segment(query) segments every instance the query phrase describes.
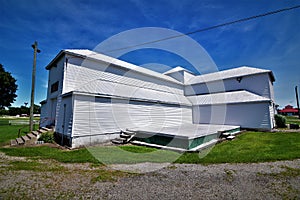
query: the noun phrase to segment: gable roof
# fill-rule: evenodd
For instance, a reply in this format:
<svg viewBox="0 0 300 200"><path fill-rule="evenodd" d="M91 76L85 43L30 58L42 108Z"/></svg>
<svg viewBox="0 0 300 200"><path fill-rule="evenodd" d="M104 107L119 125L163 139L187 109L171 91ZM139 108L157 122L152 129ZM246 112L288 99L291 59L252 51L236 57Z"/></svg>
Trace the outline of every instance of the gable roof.
<svg viewBox="0 0 300 200"><path fill-rule="evenodd" d="M183 84L176 80L168 76L139 66L120 60L103 54L86 49L64 49L66 50L61 50L57 56L46 66L46 69L49 70L57 60L66 54L67 54L80 57L84 59L90 59L98 61L107 62L105 63L112 64L118 66L122 68L126 68L126 69L135 71L145 75L150 76L157 78L177 84L182 85L184 85Z"/></svg>
<svg viewBox="0 0 300 200"><path fill-rule="evenodd" d="M186 69L181 67L182 66L178 66L176 67L171 69L163 73L164 74L168 74L176 72L184 71L189 73L193 75L196 75L194 73Z"/></svg>
<svg viewBox="0 0 300 200"><path fill-rule="evenodd" d="M205 105L224 104L242 103L253 102L263 102L270 101L270 99L263 97L247 91L242 90L242 91L225 92L221 93L208 94L204 95L192 96L187 97L191 102L194 105Z"/></svg>
<svg viewBox="0 0 300 200"><path fill-rule="evenodd" d="M243 66L241 67L235 68L217 72L196 76L188 81L188 84L194 84L210 82L227 79L231 78L235 78L243 76L247 76L251 75L258 74L268 73L272 82L276 81L275 80L275 78L271 70L262 69L245 66Z"/></svg>

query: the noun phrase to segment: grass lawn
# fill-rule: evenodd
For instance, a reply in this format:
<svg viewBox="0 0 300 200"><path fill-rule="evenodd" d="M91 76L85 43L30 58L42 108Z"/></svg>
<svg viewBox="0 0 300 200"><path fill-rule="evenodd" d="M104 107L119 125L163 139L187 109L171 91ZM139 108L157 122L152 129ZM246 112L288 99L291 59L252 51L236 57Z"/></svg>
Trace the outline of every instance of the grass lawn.
<svg viewBox="0 0 300 200"><path fill-rule="evenodd" d="M246 132L237 136L235 140L231 141L227 141L216 145L211 149L197 153L188 153L180 154L172 151L160 150L152 148L139 146L103 146L84 148L76 150L63 150L47 146L29 147L22 147L4 148L4 144L9 144L9 140L17 138L18 130L23 125L0 125L0 150L10 156L18 156L42 159L53 159L61 162L82 163L86 162L99 164L100 162L109 163L126 163L149 162L166 162L189 163L200 163L204 164L219 163L240 163L261 162L281 160L290 160L300 158L300 132L291 133L281 132L272 133L270 132ZM22 135L26 134L27 128L22 131ZM289 120L294 120L294 118L289 118Z"/></svg>
<svg viewBox="0 0 300 200"><path fill-rule="evenodd" d="M0 146L2 146L6 144L9 144L11 139L14 139L18 137L18 130L24 126L22 125L0 125ZM27 129L29 128L23 128L21 131L21 135L26 135L29 130Z"/></svg>
<svg viewBox="0 0 300 200"><path fill-rule="evenodd" d="M10 120L29 120L29 118L0 118L0 146L7 145L5 144L10 144L10 140L18 137L18 132L21 127L21 136L24 135L26 135L29 131L29 126L23 125L8 125ZM35 130L38 126L39 125L34 125Z"/></svg>
<svg viewBox="0 0 300 200"><path fill-rule="evenodd" d="M241 163L264 162L282 160L290 160L300 158L300 133L286 133L278 132L274 133L268 132L246 132L238 136L234 141L228 141L218 144L209 152L207 156L202 159L199 159L199 155L195 153L186 153L177 160L178 163L201 163L205 164L218 163Z"/></svg>
<svg viewBox="0 0 300 200"><path fill-rule="evenodd" d="M31 147L5 148L0 148L1 151L11 156L18 156L42 159L53 159L62 162L82 163L85 162L100 164L99 160L105 163L126 163L149 162L163 162L176 161L176 163L200 163L204 164L219 163L240 163L261 162L281 160L290 160L300 158L300 133L285 133L279 132L275 133L265 132L245 132L232 141L228 141L215 145L205 157L205 152L195 153L185 153L182 155L172 151L159 150L152 148L139 146L99 147L84 148L76 150L63 150L47 146ZM1 141L4 141L9 138L8 135L7 129L2 129L0 133Z"/></svg>
<svg viewBox="0 0 300 200"><path fill-rule="evenodd" d="M300 119L298 117L294 116L285 116L286 118L286 123L289 124L299 124L300 126Z"/></svg>

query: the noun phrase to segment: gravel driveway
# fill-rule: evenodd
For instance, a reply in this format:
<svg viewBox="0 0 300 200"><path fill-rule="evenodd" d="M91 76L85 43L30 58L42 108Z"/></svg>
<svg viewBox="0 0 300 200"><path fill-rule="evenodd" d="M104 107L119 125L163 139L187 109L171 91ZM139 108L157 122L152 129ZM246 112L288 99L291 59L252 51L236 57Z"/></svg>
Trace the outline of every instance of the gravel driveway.
<svg viewBox="0 0 300 200"><path fill-rule="evenodd" d="M104 179L98 174L108 170L113 172L110 167L131 170L139 172L154 164L149 163L134 165L117 165L109 167L95 166L88 164L64 164L48 160L43 160L37 161L48 167L53 166L52 170L21 170L10 168L12 162L16 161L27 162L33 162L24 158L8 157L0 152L0 199L300 199L300 159L292 161L281 161L269 163L245 164L221 164L213 165L177 164L172 164L156 171L145 173L124 173L118 174L111 180ZM155 164L158 167L164 164Z"/></svg>

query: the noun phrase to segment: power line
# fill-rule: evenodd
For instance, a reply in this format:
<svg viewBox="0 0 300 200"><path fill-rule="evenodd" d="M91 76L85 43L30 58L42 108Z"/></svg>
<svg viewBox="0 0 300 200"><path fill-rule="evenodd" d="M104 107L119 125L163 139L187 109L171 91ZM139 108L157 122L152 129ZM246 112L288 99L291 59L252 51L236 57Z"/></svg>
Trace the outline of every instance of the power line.
<svg viewBox="0 0 300 200"><path fill-rule="evenodd" d="M275 14L300 8L300 5L299 5L291 7L285 8L284 8L277 10L249 17L240 19L233 21L220 24L205 28L196 30L194 31L188 32L184 34L180 34L173 36L162 38L163 39L154 40L147 42L130 46L120 48L106 51L107 53L110 52L118 51L127 49L131 48L145 45L159 42L175 38L182 37L186 35L191 35L197 33L206 31L222 27L238 23L248 21L254 19L263 17Z"/></svg>

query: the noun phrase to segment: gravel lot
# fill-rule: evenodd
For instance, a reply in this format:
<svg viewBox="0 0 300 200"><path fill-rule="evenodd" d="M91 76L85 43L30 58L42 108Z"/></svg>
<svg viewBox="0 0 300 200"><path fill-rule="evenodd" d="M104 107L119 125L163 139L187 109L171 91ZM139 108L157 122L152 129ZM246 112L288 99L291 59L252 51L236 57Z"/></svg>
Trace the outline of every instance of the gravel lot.
<svg viewBox="0 0 300 200"><path fill-rule="evenodd" d="M220 164L216 165L172 164L170 165L146 163L134 165L116 165L108 167L96 166L89 164L64 164L53 161L38 160L34 162L38 162L48 167L53 170L20 170L11 168L11 163L16 161L25 162L32 162L24 158L10 157L0 153L0 199L300 199L300 159L292 161L281 161L269 163L245 164ZM114 175L114 180L103 179L103 171L108 170L113 173L112 168L140 172L147 171L148 168L154 166L160 169L156 171L145 173L123 173Z"/></svg>

